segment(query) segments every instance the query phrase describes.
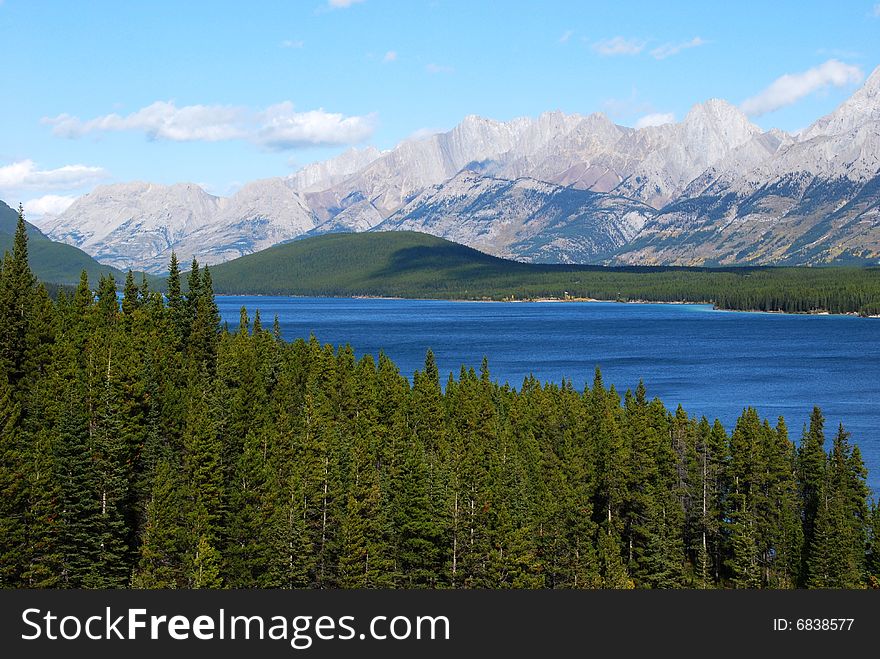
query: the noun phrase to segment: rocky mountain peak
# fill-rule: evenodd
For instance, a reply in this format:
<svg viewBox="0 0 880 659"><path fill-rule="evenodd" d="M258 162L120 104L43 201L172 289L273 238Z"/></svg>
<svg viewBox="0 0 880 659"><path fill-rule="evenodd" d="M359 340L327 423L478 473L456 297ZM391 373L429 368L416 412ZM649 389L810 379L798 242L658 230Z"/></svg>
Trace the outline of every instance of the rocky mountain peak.
<svg viewBox="0 0 880 659"><path fill-rule="evenodd" d="M880 66L877 66L867 79L861 91L863 91L876 97L876 96L880 95Z"/></svg>
<svg viewBox="0 0 880 659"><path fill-rule="evenodd" d="M805 140L847 133L867 122L880 120L880 67L876 67L860 89L855 92L832 113L821 118L800 134L800 139Z"/></svg>
<svg viewBox="0 0 880 659"><path fill-rule="evenodd" d="M731 139L735 142L733 146L746 141L755 135L761 132L759 128L750 122L745 114L736 106L722 99L713 98L693 106L688 113L682 123L687 131L711 130L717 134Z"/></svg>
<svg viewBox="0 0 880 659"><path fill-rule="evenodd" d="M407 139L385 152L371 147L348 150L332 160L311 164L290 176L252 182L227 199L214 197L192 183L170 186L138 182L98 187L58 216L36 220L50 237L77 245L109 264L157 269L165 265L170 248L211 264L297 237L335 231L366 231L394 217L394 228L421 228L494 253L541 260L590 260L652 231L665 241L670 226L685 238L691 234L692 223L753 217L757 237L778 225L793 234L831 214L864 212L863 226L876 226L876 193L880 174L880 68L849 99L798 137L774 130L761 132L738 107L717 98L693 106L681 122L640 130L618 126L602 113L583 115L556 111L498 122L472 113L450 130L419 139ZM749 251L745 238L728 259L773 260L778 256ZM761 200L742 207L711 207L716 199L752 198ZM798 203L805 222L794 228L781 220ZM680 255L662 251L648 257L674 262ZM675 215L677 205L692 210ZM815 258L798 253L797 259Z"/></svg>

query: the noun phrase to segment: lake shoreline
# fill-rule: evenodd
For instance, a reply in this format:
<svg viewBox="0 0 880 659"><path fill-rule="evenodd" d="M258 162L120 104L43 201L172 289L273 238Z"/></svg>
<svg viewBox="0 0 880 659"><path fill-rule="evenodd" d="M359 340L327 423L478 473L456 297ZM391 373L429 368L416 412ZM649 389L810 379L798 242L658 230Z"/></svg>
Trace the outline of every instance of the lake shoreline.
<svg viewBox="0 0 880 659"><path fill-rule="evenodd" d="M714 311L800 316L843 316L870 319L878 319L880 315L864 315L857 312L846 312L838 313L826 311L792 312L777 310L743 309L733 309L717 307L712 302L672 301L646 300L642 299L634 300L607 300L592 298L573 297L563 298L550 297L544 298L509 299L471 298L436 298L369 295L278 295L243 293L217 293L217 297L235 297L233 296L304 298L386 300L465 302L496 303L508 304L513 303L603 303L638 304L713 306Z"/></svg>
<svg viewBox="0 0 880 659"><path fill-rule="evenodd" d="M880 474L880 445L877 441L880 349L880 324L846 319L812 319L803 314L722 313L713 311L711 305L598 303L570 304L458 304L445 300L395 299L391 301L346 297L217 297L222 319L236 332L243 304L252 318L259 307L264 329L278 314L280 335L288 341L316 336L320 345L351 346L355 356L387 354L407 377L424 368L426 350L432 349L442 381L450 373L457 376L462 365L479 370L483 357L488 357L492 379L519 389L528 378L557 385L570 381L577 390L591 385L597 365L605 383L624 393L643 380L650 396L683 406L691 414L717 416L729 431L745 406L753 406L771 421L783 415L796 438L814 405L821 407L832 429L842 422L870 459L873 472ZM870 484L880 493L880 476Z"/></svg>

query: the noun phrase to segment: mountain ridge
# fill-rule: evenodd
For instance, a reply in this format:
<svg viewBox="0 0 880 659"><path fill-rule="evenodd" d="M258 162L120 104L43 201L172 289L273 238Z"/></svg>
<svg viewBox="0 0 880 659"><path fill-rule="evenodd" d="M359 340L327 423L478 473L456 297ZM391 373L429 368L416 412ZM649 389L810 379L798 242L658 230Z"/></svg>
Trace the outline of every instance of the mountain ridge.
<svg viewBox="0 0 880 659"><path fill-rule="evenodd" d="M567 114L556 111L501 122L470 114L450 131L403 141L391 150L352 149L331 160L309 165L289 176L250 182L229 198L214 197L195 185L116 184L97 188L59 215L38 221L51 238L74 244L113 266L161 271L174 249L180 259L217 263L280 243L324 233L398 228L433 232L496 254L520 259L568 262L665 263L682 265L756 263L821 263L852 259L870 261L880 256L875 178L880 174L880 67L847 101L797 135L756 127L739 108L719 98L694 105L680 122L637 129L616 125L605 114ZM524 180L540 181L542 190L525 194ZM561 196L566 189L568 212L548 201Z"/></svg>
<svg viewBox="0 0 880 659"><path fill-rule="evenodd" d="M78 283L82 271L86 271L91 281L95 282L103 275L112 274L120 284L124 279L125 274L114 268L100 263L83 251L71 245L52 241L33 224L26 222L28 237L28 248L30 265L35 275L39 280L49 284L72 285ZM0 200L0 258L6 252L11 252L18 219L18 212Z"/></svg>

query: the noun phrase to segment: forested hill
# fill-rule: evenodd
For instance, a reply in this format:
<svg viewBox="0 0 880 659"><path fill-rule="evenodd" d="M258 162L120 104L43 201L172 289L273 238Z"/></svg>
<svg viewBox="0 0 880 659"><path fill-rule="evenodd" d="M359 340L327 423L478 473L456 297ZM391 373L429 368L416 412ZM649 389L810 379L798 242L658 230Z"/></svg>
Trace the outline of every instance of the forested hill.
<svg viewBox="0 0 880 659"><path fill-rule="evenodd" d="M217 293L334 296L370 295L421 298L482 299L587 298L628 301L632 300L702 302L716 304L719 308L763 311L857 313L874 315L880 313L880 268L752 268L718 269L659 267L620 267L528 264L497 258L446 240L415 232L377 232L354 234L330 234L279 245L211 268Z"/></svg>
<svg viewBox="0 0 880 659"><path fill-rule="evenodd" d="M86 271L89 277L96 280L102 275L113 274L119 281L125 275L118 270L102 264L81 250L73 246L53 241L46 237L34 224L26 223L30 245L30 256L31 266L38 279L46 283L75 285L79 280L82 271ZM0 259L4 252L12 250L14 234L19 213L0 200Z"/></svg>
<svg viewBox="0 0 880 659"><path fill-rule="evenodd" d="M180 271L172 267L166 299L127 280L121 305L111 278L97 282L97 297L84 280L73 295L50 300L27 266L27 237L22 223L0 278L0 587L143 588L585 588L770 587L861 588L880 585L880 508L869 504L861 453L842 427L827 441L823 418L816 408L797 449L782 419L771 425L749 407L729 435L722 426L650 399L642 385L623 395L604 385L599 371L586 391L527 379L518 391L493 382L487 362L478 372L464 368L443 387L431 352L411 383L385 355L356 357L351 348L322 345L315 339L287 342L245 311L235 334L221 328L209 270L194 265L183 296Z"/></svg>

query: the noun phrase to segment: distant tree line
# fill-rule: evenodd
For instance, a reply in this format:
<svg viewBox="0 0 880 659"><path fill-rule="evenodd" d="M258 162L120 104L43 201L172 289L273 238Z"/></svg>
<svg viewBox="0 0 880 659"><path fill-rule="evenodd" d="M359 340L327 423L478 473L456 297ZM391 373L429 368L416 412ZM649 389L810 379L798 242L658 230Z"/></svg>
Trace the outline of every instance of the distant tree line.
<svg viewBox="0 0 880 659"><path fill-rule="evenodd" d="M880 315L880 267L702 267L634 266L610 267L588 265L523 263L497 258L467 247L424 234L394 231L373 233L329 234L284 244L218 265L213 272L217 292L224 294L298 295L311 296L392 296L408 298L519 300L546 298L592 298L601 300L709 303L722 309L800 313L822 312Z"/></svg>
<svg viewBox="0 0 880 659"><path fill-rule="evenodd" d="M880 511L871 505L860 451L841 426L827 446L822 412L815 408L797 449L781 417L774 427L747 408L732 431L648 399L643 385L622 395L603 384L600 372L586 390L527 379L519 390L493 383L486 361L479 372L464 368L443 386L432 353L410 382L386 356L357 358L349 346L335 350L313 339L288 342L243 309L237 331L221 326L209 269L193 262L185 292L176 259L172 258L166 298L128 275L120 305L114 280L103 278L94 294L85 276L72 296L62 290L55 302L34 279L27 262L27 238L21 221L13 249L0 264L0 583L3 587L140 588L708 588L877 587L880 576Z"/></svg>

